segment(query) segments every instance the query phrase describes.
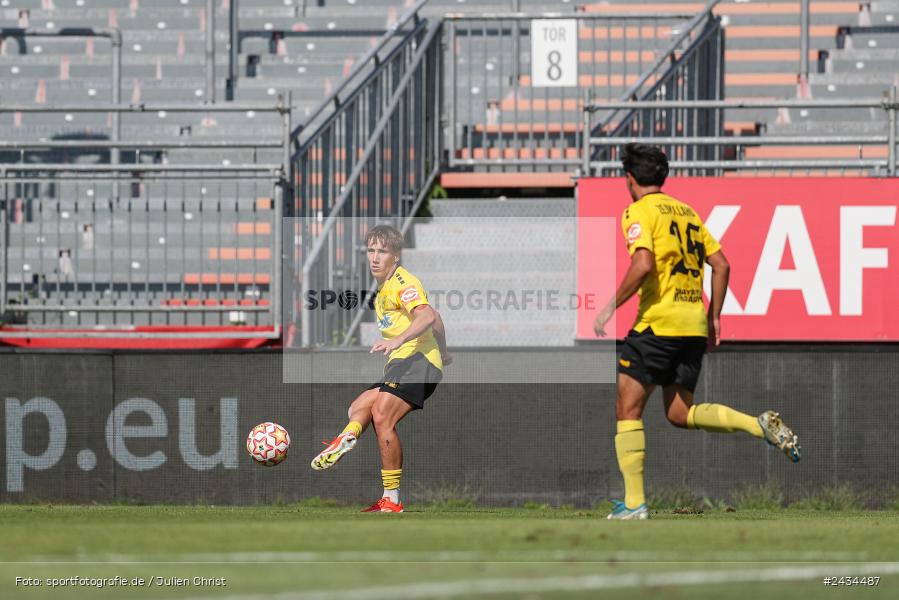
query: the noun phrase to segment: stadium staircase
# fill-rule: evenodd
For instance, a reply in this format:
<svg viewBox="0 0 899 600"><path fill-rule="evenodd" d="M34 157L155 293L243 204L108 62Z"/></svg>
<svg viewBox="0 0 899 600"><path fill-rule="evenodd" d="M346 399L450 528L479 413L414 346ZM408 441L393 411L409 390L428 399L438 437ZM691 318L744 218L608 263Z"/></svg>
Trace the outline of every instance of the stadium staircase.
<svg viewBox="0 0 899 600"><path fill-rule="evenodd" d="M571 197L478 200L462 199L432 201L430 205L434 219L414 225L414 247L404 251L403 263L411 272L421 274L449 332L453 346L483 347L498 346L570 346L574 344L575 314L565 303L576 293L574 203ZM551 292L561 301L558 310L523 310L514 308L528 292ZM370 344L380 337L375 323L364 323L360 329L362 344ZM488 291L501 299L506 310L486 310L483 305ZM461 300L472 291L477 292L480 303ZM449 295L456 292L455 300Z"/></svg>

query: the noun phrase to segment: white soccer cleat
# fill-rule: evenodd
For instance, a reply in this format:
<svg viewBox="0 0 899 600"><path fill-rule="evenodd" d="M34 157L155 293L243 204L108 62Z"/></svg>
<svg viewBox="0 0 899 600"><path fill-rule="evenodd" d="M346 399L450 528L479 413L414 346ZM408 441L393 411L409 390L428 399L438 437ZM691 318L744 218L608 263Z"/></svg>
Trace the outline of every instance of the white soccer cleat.
<svg viewBox="0 0 899 600"><path fill-rule="evenodd" d="M328 446L311 461L311 467L315 470L323 470L329 468L335 464L348 452L355 446L357 439L355 435L351 432L344 432L337 436L330 442L321 442Z"/></svg>
<svg viewBox="0 0 899 600"><path fill-rule="evenodd" d="M649 518L648 506L644 503L633 509L629 509L622 501L613 500L613 510L607 516L607 520L645 520Z"/></svg>
<svg viewBox="0 0 899 600"><path fill-rule="evenodd" d="M801 458L801 447L799 444L798 438L790 428L786 426L778 413L773 411L767 411L758 417L758 421L763 431L766 440L769 444L778 448L784 452L793 463L799 462Z"/></svg>

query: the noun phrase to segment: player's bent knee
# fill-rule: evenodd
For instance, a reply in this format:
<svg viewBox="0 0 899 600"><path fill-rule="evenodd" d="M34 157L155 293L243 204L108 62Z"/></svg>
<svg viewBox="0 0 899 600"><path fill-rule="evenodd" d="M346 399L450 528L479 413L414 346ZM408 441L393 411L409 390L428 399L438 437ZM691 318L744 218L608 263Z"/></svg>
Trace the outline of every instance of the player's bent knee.
<svg viewBox="0 0 899 600"><path fill-rule="evenodd" d="M378 389L372 389L360 394L351 404L348 410L348 418L352 418L354 413L354 412L365 409L370 409L377 399L378 393Z"/></svg>
<svg viewBox="0 0 899 600"><path fill-rule="evenodd" d="M384 406L380 403L376 402L372 407L372 421L376 431L383 431L392 429L396 423L395 419L389 410L385 410Z"/></svg>

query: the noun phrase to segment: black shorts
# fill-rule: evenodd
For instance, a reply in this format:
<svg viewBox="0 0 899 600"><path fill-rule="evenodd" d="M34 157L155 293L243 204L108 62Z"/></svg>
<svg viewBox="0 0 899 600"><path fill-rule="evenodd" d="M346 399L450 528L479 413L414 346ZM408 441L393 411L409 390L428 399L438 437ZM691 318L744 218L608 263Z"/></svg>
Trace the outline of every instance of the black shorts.
<svg viewBox="0 0 899 600"><path fill-rule="evenodd" d="M707 338L696 336L656 336L650 327L642 332L630 331L627 336L618 363L618 372L626 374L645 384L653 384L663 386L677 384L693 392L696 387L701 370L703 357L707 346Z"/></svg>
<svg viewBox="0 0 899 600"><path fill-rule="evenodd" d="M409 357L389 361L385 367L384 376L380 381L371 385L368 389L378 388L382 391L390 393L399 397L417 409L423 408L424 402L433 394L442 378L442 371L431 364L423 354L416 353Z"/></svg>

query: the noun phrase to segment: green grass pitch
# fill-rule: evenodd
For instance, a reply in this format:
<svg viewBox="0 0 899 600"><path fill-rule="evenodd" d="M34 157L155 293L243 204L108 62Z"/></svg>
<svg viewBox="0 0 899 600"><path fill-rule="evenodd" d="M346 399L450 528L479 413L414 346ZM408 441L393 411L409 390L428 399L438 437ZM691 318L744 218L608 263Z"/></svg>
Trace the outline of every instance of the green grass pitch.
<svg viewBox="0 0 899 600"><path fill-rule="evenodd" d="M0 505L0 598L98 598L230 598L324 600L342 598L526 598L530 600L564 598L681 598L790 598L899 597L899 511L710 511L681 515L661 510L645 522L608 522L602 510L552 509L422 509L401 514L358 514L358 507L313 507L301 505L265 507L80 506ZM49 581L69 578L143 580L143 585L94 587L68 584L50 588ZM877 586L824 586L824 577L880 577ZM44 585L24 585L25 578L39 579ZM216 586L193 578L226 582Z"/></svg>

